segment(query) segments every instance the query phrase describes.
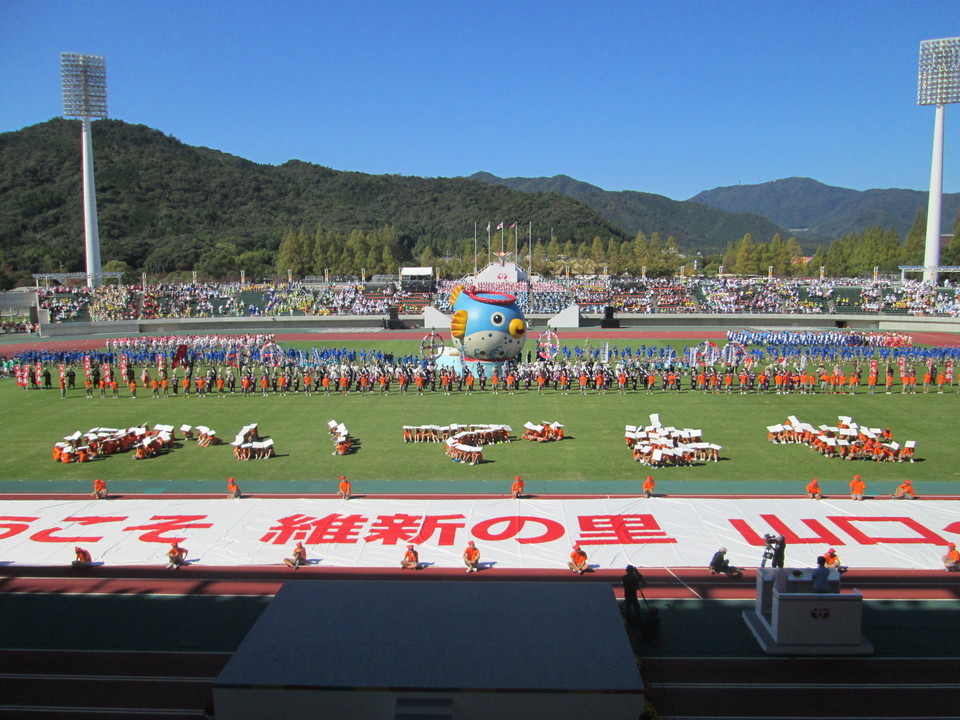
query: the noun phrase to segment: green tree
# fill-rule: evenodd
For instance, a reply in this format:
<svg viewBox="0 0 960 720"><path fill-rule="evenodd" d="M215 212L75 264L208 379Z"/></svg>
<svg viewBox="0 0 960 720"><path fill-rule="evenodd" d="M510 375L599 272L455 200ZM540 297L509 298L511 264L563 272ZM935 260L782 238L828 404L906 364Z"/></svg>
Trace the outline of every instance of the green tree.
<svg viewBox="0 0 960 720"><path fill-rule="evenodd" d="M139 284L140 278L134 269L127 263L121 260L110 260L101 265L102 272L121 272L123 275L121 280L122 284Z"/></svg>
<svg viewBox="0 0 960 720"><path fill-rule="evenodd" d="M827 260L827 251L820 245L817 250L807 265L806 264L804 275L808 277L819 277L821 267L825 267Z"/></svg>
<svg viewBox="0 0 960 720"><path fill-rule="evenodd" d="M741 275L755 275L760 274L760 250L754 242L750 233L746 233L742 238L737 247L737 257L734 272Z"/></svg>
<svg viewBox="0 0 960 720"><path fill-rule="evenodd" d="M239 278L239 269L237 265L237 247L235 243L224 241L217 241L213 247L202 254L196 268L197 273L201 278L220 281L233 280Z"/></svg>
<svg viewBox="0 0 960 720"><path fill-rule="evenodd" d="M904 244L901 255L901 264L910 265L923 265L926 235L926 215L925 210L921 207L917 211L914 223L907 235Z"/></svg>

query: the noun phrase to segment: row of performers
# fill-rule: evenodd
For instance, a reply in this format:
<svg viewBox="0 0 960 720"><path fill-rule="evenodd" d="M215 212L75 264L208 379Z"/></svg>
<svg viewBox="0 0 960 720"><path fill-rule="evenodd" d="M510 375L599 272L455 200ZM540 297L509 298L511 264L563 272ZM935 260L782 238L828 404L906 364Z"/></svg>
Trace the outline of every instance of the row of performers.
<svg viewBox="0 0 960 720"><path fill-rule="evenodd" d="M144 459L154 456L166 448L172 447L176 439L173 425L155 425L152 429L145 425L123 429L99 427L92 428L85 432L78 431L59 442L55 443L52 454L55 462L67 463L76 462L87 462L97 458L134 450L134 459Z"/></svg>
<svg viewBox="0 0 960 720"><path fill-rule="evenodd" d="M564 440L564 426L558 422L543 421L539 424L535 424L527 421L524 425L525 430L521 439L537 442L550 442Z"/></svg>
<svg viewBox="0 0 960 720"><path fill-rule="evenodd" d="M158 424L151 428L145 424L134 428L121 429L98 427L84 432L78 431L59 442L55 443L52 454L54 461L64 463L85 462L123 452L134 451L133 458L139 460L152 458L164 451L172 448L177 441L176 432L173 426ZM215 431L205 426L180 425L180 429L186 440L195 440L199 446L205 447L221 443Z"/></svg>
<svg viewBox="0 0 960 720"><path fill-rule="evenodd" d="M284 368L264 369L257 373L236 373L230 367L169 376L165 369L151 375L150 369L143 369L138 378L131 365L122 374L110 368L103 376L95 365L84 382L88 397L98 388L102 398L110 391L117 397L119 384L127 386L134 397L139 388L156 396L240 393L244 394L329 393L370 392L389 393L393 384L398 384L401 394L414 387L419 392L485 391L490 387L494 392L538 389L568 392L573 385L582 392L616 390L679 391L685 386L703 392L765 392L774 389L779 393L815 393L818 387L824 393L855 392L863 383L864 372L856 365L848 374L839 369L788 369L776 364L756 372L747 368L700 368L693 372L622 365L616 366L589 362L571 366L540 361L531 365L505 363L503 367L487 374L480 365L477 372L411 365L327 366L314 369ZM918 377L916 368L906 364L898 376L904 392L914 392L920 378L926 391L936 386L939 391L953 382L952 370L923 366ZM876 372L868 372L866 383L872 393L882 381L889 392L896 379L893 366L888 366L882 380Z"/></svg>
<svg viewBox="0 0 960 720"><path fill-rule="evenodd" d="M499 424L477 424L465 425L453 424L444 426L428 424L416 426L402 426L403 438L405 443L442 443L452 438L463 437L465 433L470 435L476 445L485 445L510 442L512 430L511 426Z"/></svg>
<svg viewBox="0 0 960 720"><path fill-rule="evenodd" d="M234 449L234 455L237 460L268 459L275 456L274 442L273 438L261 439L257 422L243 427L236 435L234 440L231 444Z"/></svg>
<svg viewBox="0 0 960 720"><path fill-rule="evenodd" d="M665 427L660 424L658 415L651 415L651 424L647 426L625 425L625 445L632 450L634 461L652 467L691 465L696 462L719 461L719 453L722 447L716 444L704 442L701 429Z"/></svg>
<svg viewBox="0 0 960 720"><path fill-rule="evenodd" d="M353 440L345 424L340 423L332 419L328 421L328 429L334 448L333 455L346 455L351 452L353 445Z"/></svg>
<svg viewBox="0 0 960 720"><path fill-rule="evenodd" d="M909 440L901 444L894 441L892 431L888 428L874 428L858 425L848 416L840 416L836 426L821 425L817 427L800 421L794 416L790 416L785 423L767 427L769 442L776 444L804 444L827 457L836 457L847 460L871 460L877 462L914 462L917 441Z"/></svg>
<svg viewBox="0 0 960 720"><path fill-rule="evenodd" d="M468 427L464 425L440 426L438 434L447 434L443 440L446 454L451 460L469 465L476 465L483 462L483 446L510 441L510 434L511 430L509 425L472 425ZM404 441L407 442L407 427L404 427ZM437 426L426 426L432 428Z"/></svg>

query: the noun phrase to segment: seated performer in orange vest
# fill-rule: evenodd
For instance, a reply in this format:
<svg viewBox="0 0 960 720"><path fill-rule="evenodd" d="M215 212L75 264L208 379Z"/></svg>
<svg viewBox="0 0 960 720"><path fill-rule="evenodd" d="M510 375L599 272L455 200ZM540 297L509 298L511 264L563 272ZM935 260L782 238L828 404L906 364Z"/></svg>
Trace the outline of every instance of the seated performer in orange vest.
<svg viewBox="0 0 960 720"><path fill-rule="evenodd" d="M93 484L93 492L90 494L96 499L106 499L108 495L107 486L105 482L102 479L96 478Z"/></svg>
<svg viewBox="0 0 960 720"><path fill-rule="evenodd" d="M581 548L579 544L573 545L573 551L570 556L570 562L568 562L568 566L573 572L581 575L590 568L587 563L587 555Z"/></svg>
<svg viewBox="0 0 960 720"><path fill-rule="evenodd" d="M478 572L479 568L480 552L478 548L476 548L474 541L469 541L468 545L463 554L463 561L467 568L466 573Z"/></svg>

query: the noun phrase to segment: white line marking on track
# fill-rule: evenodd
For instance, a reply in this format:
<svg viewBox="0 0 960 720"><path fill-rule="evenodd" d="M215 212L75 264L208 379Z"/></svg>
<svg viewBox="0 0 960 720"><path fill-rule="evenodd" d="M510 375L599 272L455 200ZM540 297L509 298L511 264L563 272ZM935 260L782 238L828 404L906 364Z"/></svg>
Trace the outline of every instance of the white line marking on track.
<svg viewBox="0 0 960 720"><path fill-rule="evenodd" d="M676 575L671 568L665 568L674 578L690 592L694 595L699 599L703 599L701 595L694 590Z"/></svg>

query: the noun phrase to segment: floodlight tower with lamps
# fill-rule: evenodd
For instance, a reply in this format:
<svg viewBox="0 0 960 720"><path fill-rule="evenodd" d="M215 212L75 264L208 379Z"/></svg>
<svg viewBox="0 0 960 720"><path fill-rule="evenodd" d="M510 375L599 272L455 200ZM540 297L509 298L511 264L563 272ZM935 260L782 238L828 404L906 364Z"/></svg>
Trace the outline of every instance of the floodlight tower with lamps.
<svg viewBox="0 0 960 720"><path fill-rule="evenodd" d="M935 268L939 266L943 173L944 117L946 104L960 102L960 37L923 40L920 45L918 91L918 105L936 105L936 111L924 257L924 280L938 281L938 274Z"/></svg>
<svg viewBox="0 0 960 720"><path fill-rule="evenodd" d="M65 117L78 117L82 119L82 151L86 276L87 287L97 287L102 283L101 269L91 130L91 119L107 118L106 74L105 61L102 56L61 53L61 69L63 100L63 113Z"/></svg>

